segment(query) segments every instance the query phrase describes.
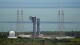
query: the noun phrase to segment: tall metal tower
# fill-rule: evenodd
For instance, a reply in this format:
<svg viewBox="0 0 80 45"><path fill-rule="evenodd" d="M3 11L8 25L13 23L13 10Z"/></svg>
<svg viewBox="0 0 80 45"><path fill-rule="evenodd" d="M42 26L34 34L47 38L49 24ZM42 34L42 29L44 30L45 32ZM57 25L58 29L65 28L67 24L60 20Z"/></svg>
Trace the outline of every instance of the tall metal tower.
<svg viewBox="0 0 80 45"><path fill-rule="evenodd" d="M17 10L17 29L19 32L19 10Z"/></svg>
<svg viewBox="0 0 80 45"><path fill-rule="evenodd" d="M22 30L21 28L21 34L23 29L24 31L23 19L23 10L21 10L21 23L22 21L21 26Z"/></svg>
<svg viewBox="0 0 80 45"><path fill-rule="evenodd" d="M59 26L60 30L60 36L65 36L64 31L64 10L62 10L60 11L61 15L60 13L60 20L59 18L60 22L59 21L60 28Z"/></svg>
<svg viewBox="0 0 80 45"><path fill-rule="evenodd" d="M62 4L61 6L61 1L59 4L60 4L59 7L60 5L59 10L59 15L58 13L59 17L59 25L60 37L65 35L63 31L64 31L64 12Z"/></svg>
<svg viewBox="0 0 80 45"><path fill-rule="evenodd" d="M36 16L30 16L30 18L29 18L33 23L33 31L32 38L36 38Z"/></svg>
<svg viewBox="0 0 80 45"><path fill-rule="evenodd" d="M61 20L62 24L61 22L61 30L64 31L64 10L61 10L62 15L60 16L62 17ZM64 32L63 31L63 33L64 33Z"/></svg>
<svg viewBox="0 0 80 45"><path fill-rule="evenodd" d="M23 10L19 11L18 9L17 11L17 30L20 31L21 31L22 34L23 26Z"/></svg>
<svg viewBox="0 0 80 45"><path fill-rule="evenodd" d="M59 27L58 28L60 33L58 34L61 35L61 24L60 17L61 19L60 14L61 16L60 12L61 13L59 9L58 13L59 17L59 23L58 21Z"/></svg>
<svg viewBox="0 0 80 45"><path fill-rule="evenodd" d="M17 29L18 27L17 31L18 29L22 34L23 26L23 9L22 11L23 7L19 5L22 3L19 4L17 1L17 5L19 6L16 6L20 9L17 11Z"/></svg>

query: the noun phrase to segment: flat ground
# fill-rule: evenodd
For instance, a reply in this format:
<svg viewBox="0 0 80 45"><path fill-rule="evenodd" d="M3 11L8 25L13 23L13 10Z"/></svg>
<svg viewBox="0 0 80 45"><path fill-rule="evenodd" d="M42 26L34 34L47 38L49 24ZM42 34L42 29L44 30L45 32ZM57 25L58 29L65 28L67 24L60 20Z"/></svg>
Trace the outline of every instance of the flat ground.
<svg viewBox="0 0 80 45"><path fill-rule="evenodd" d="M4 38L0 38L0 45L80 45L80 38L70 39L63 39L59 40L55 39L35 39L23 38L12 39Z"/></svg>
<svg viewBox="0 0 80 45"><path fill-rule="evenodd" d="M76 32L70 31L72 32L65 32L66 35L73 36L75 35L77 37L73 39L59 39L61 40L55 39L40 39L42 38L39 39L27 38L23 38L9 39L7 38L8 34L8 32L0 32L0 45L80 45L80 31L74 31ZM41 32L41 34L48 35L53 35L58 34L58 32L54 33L55 32ZM33 34L30 32L25 33L27 32L25 32L24 34ZM16 33L17 36L19 33Z"/></svg>

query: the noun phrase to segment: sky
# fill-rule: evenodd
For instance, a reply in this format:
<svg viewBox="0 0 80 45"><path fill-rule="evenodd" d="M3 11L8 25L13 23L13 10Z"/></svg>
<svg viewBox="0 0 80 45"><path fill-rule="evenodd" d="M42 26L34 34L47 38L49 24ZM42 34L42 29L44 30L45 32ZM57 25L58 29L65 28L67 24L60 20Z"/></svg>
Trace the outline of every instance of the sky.
<svg viewBox="0 0 80 45"><path fill-rule="evenodd" d="M80 22L80 4L80 0L0 0L0 21L16 21L17 17L16 13L18 9L20 12L21 9L19 8L23 8L24 15L23 13L24 17L24 21L30 21L29 18L30 16L34 16L39 17L41 21L50 21L57 22L58 20L58 11L60 10L53 7L57 7L61 6L66 7L62 9L64 9L64 21L67 22ZM79 24L75 24L69 25L71 24L64 24L66 25L65 28L68 28L66 30L70 28L70 30L75 28L76 30L76 28L80 30L80 23ZM10 27L12 25L13 25L12 23L11 25L9 24L10 25L6 24L8 26L5 26L5 24L0 23L1 27L0 25L0 30L11 30L7 28ZM48 29L52 30L55 29L53 30L57 29L57 27L56 29L57 25L52 25L52 24L47 27L51 27L47 29L45 25L43 27L43 24L41 30L45 30L45 29L49 30ZM15 24L13 28L12 26L13 30L17 29L15 27ZM28 25L24 27L26 28L30 26L28 26ZM28 28L31 29L33 28ZM24 29L27 30L29 29ZM27 8L28 7L30 8ZM41 7L43 8L40 8Z"/></svg>
<svg viewBox="0 0 80 45"><path fill-rule="evenodd" d="M59 7L60 5L64 7L72 7L70 8L74 7L72 8L77 7L77 8L80 7L80 0L0 0L0 8L3 7L1 8L6 7Z"/></svg>

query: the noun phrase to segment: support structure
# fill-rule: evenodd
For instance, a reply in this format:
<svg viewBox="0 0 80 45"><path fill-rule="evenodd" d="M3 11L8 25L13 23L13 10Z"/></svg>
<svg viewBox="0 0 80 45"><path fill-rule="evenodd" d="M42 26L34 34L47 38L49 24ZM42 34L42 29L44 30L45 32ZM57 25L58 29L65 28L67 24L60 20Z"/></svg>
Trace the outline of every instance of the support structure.
<svg viewBox="0 0 80 45"><path fill-rule="evenodd" d="M22 33L23 28L24 30L23 19L23 10L21 10L21 19L22 17L21 22L21 29L22 27L21 32Z"/></svg>
<svg viewBox="0 0 80 45"><path fill-rule="evenodd" d="M19 10L17 10L17 24L16 22L17 26L17 30L19 31L20 30L19 25Z"/></svg>
<svg viewBox="0 0 80 45"><path fill-rule="evenodd" d="M59 27L60 37L61 37L65 36L64 31L63 33L64 29L64 12L62 3L64 2L59 2L59 15L58 13L59 17Z"/></svg>
<svg viewBox="0 0 80 45"><path fill-rule="evenodd" d="M60 37L64 36L64 31L63 33L64 29L64 10L59 10L59 25Z"/></svg>
<svg viewBox="0 0 80 45"><path fill-rule="evenodd" d="M30 16L30 19L33 23L33 31L32 38L36 38L36 16Z"/></svg>
<svg viewBox="0 0 80 45"><path fill-rule="evenodd" d="M37 18L37 38L40 34L40 18Z"/></svg>
<svg viewBox="0 0 80 45"><path fill-rule="evenodd" d="M17 30L22 32L20 33L22 33L23 27L23 10L17 10L17 24L16 22L17 26Z"/></svg>

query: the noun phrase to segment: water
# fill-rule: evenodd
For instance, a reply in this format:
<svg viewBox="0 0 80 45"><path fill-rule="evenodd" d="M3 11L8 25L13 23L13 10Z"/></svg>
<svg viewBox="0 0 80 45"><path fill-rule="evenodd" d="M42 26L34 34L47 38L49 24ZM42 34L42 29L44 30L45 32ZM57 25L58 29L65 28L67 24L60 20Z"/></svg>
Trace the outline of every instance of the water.
<svg viewBox="0 0 80 45"><path fill-rule="evenodd" d="M23 10L23 17L24 21L31 22L29 19L29 16L35 16L40 18L41 22L44 21L45 23L41 23L40 27L41 29L39 30L44 31L58 31L58 23L57 24L56 22L58 22L58 14L59 9L57 8L0 8L0 22L5 21L5 22L8 21L6 22L10 21L11 22L11 21L16 22L17 20L17 14L16 16L17 10ZM64 23L64 31L70 31L74 30L75 31L79 31L80 29L80 22L79 24L80 20L80 8L64 8L64 21L67 22L78 22L76 23ZM16 30L16 23L4 23L0 23L0 31L8 31L12 30L17 31L22 31L20 30ZM23 24L24 26L23 32L24 30L24 32L27 31L25 32L32 31L32 23L25 23ZM48 22L55 22L55 23L47 23ZM47 21L47 22L46 22L46 21Z"/></svg>

